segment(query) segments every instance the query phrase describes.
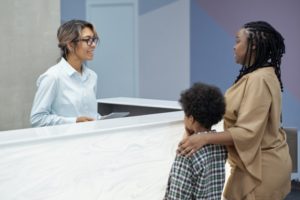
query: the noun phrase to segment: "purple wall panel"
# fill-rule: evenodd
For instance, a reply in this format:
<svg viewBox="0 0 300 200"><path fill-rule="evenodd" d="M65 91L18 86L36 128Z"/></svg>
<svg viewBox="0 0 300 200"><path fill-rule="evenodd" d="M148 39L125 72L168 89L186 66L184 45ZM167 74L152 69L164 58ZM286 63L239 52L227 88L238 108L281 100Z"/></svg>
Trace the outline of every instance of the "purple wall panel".
<svg viewBox="0 0 300 200"><path fill-rule="evenodd" d="M285 1L277 0L257 0L245 1L235 0L219 1L213 0L209 1L205 0L196 0L201 8L205 10L208 14L212 18L228 33L233 36L239 27L248 21L259 20L263 20L268 22L274 26L282 34L285 39L286 47L286 54L284 57L282 65L282 77L286 88L300 101L300 91L298 87L300 84L299 74L300 76L300 68L298 64L298 58L300 54L300 39L299 35L300 29L300 1L296 0L289 0Z"/></svg>
<svg viewBox="0 0 300 200"><path fill-rule="evenodd" d="M282 64L282 78L284 83L283 104L283 116L284 126L294 126L300 128L300 91L299 87L300 83L300 68L298 63L300 52L300 39L299 35L300 29L300 1L296 0L289 0L285 1L277 0L254 0L250 1L230 0L225 1L209 0L191 0L191 72L192 82L199 80L215 83L224 90L224 86L228 87L228 78L233 81L238 71L234 71L228 67L235 65L234 60L226 57L233 57L232 49L234 44L235 33L244 23L255 20L263 20L268 22L274 26L282 34L285 39L286 49ZM225 52L219 50L221 45ZM224 71L223 67L227 67L228 71ZM215 47L215 51L211 50ZM212 76L215 72L215 77Z"/></svg>

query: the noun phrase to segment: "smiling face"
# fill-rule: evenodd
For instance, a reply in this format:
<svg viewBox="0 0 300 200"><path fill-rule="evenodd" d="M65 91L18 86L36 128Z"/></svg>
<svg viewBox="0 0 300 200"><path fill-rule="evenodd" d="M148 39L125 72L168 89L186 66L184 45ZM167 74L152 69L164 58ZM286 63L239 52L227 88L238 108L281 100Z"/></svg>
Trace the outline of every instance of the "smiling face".
<svg viewBox="0 0 300 200"><path fill-rule="evenodd" d="M81 32L80 37L76 42L74 51L70 51L70 54L74 54L71 56L74 56L79 60L82 62L88 60L92 60L94 55L94 51L96 47L97 43L97 41L95 40L93 40L93 38L97 37L93 31L88 27L84 27ZM87 40L92 39L92 42L91 43Z"/></svg>

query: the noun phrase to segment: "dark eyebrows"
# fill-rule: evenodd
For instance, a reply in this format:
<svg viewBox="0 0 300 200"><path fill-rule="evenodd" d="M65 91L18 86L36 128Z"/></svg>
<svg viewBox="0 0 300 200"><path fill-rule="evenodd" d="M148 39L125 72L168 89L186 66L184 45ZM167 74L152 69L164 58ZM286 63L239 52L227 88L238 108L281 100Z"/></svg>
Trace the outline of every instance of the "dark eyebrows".
<svg viewBox="0 0 300 200"><path fill-rule="evenodd" d="M85 35L87 36L82 36L82 38L87 39L94 38L95 36L96 35L89 36L91 35Z"/></svg>

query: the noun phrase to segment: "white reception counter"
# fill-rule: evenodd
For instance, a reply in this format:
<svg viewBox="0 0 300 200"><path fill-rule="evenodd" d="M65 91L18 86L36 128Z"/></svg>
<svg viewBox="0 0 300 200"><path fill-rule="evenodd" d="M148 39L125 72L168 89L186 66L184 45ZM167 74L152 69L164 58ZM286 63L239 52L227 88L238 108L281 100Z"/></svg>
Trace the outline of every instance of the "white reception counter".
<svg viewBox="0 0 300 200"><path fill-rule="evenodd" d="M116 199L129 200L154 200L162 199L170 167L175 155L176 146L183 132L182 120L183 112L174 112L96 121L78 124L66 125L52 127L36 128L0 132L0 199L7 200L13 199L32 200L36 199L51 200L112 200Z"/></svg>
<svg viewBox="0 0 300 200"><path fill-rule="evenodd" d="M96 121L76 124L37 128L33 128L0 132L0 200L107 200L162 200L164 193L169 173L178 143L182 136L184 130L183 125L183 111L175 111L162 113ZM220 123L213 127L217 130L222 130L222 124Z"/></svg>

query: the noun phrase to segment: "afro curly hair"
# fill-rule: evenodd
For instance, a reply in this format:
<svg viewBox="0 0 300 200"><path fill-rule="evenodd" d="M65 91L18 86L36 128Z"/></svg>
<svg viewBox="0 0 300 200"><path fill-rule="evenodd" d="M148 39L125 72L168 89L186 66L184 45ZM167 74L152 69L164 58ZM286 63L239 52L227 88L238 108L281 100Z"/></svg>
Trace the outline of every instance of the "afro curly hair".
<svg viewBox="0 0 300 200"><path fill-rule="evenodd" d="M212 125L216 124L222 119L225 112L225 106L226 106L223 94L222 93L219 88L212 85L205 84L200 82L196 82L188 89L183 91L180 97L179 102L186 116L193 116L197 122L198 122L207 129L211 129Z"/></svg>

